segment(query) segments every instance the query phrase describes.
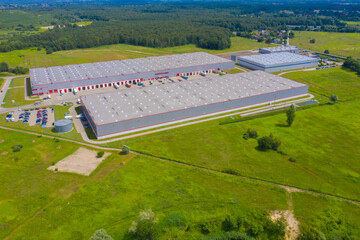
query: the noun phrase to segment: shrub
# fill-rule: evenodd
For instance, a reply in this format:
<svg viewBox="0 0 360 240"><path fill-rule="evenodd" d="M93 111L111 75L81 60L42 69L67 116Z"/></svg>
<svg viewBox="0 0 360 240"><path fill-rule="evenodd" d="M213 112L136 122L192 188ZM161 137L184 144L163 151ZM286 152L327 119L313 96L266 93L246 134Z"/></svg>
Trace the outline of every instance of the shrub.
<svg viewBox="0 0 360 240"><path fill-rule="evenodd" d="M232 169L226 169L222 172L233 175L238 175L240 174L236 171Z"/></svg>
<svg viewBox="0 0 360 240"><path fill-rule="evenodd" d="M225 219L222 223L222 229L227 232L233 231L237 229L238 229L238 225L237 220L236 218L230 215L227 215Z"/></svg>
<svg viewBox="0 0 360 240"><path fill-rule="evenodd" d="M100 230L96 230L94 234L89 240L113 240L113 238L109 235L107 234L106 230L102 229L98 229Z"/></svg>
<svg viewBox="0 0 360 240"><path fill-rule="evenodd" d="M158 228L157 223L158 221L151 209L148 210L140 212L137 221L132 222L131 227L130 225L129 231L133 236L138 238L139 239L147 239L151 240L156 238L158 234Z"/></svg>
<svg viewBox="0 0 360 240"><path fill-rule="evenodd" d="M104 156L104 151L101 151L97 152L97 158L100 158Z"/></svg>
<svg viewBox="0 0 360 240"><path fill-rule="evenodd" d="M330 96L330 100L334 105L338 100L338 99L337 95L334 95L334 94Z"/></svg>
<svg viewBox="0 0 360 240"><path fill-rule="evenodd" d="M120 153L124 154L128 154L130 152L130 148L128 146L124 145L122 148L122 152Z"/></svg>
<svg viewBox="0 0 360 240"><path fill-rule="evenodd" d="M290 157L289 160L291 162L296 162L296 159L292 157Z"/></svg>
<svg viewBox="0 0 360 240"><path fill-rule="evenodd" d="M54 168L56 169L53 171L57 172L58 170L58 168Z"/></svg>
<svg viewBox="0 0 360 240"><path fill-rule="evenodd" d="M312 38L309 42L313 44L317 41L313 38L313 40Z"/></svg>
<svg viewBox="0 0 360 240"><path fill-rule="evenodd" d="M276 151L279 147L281 144L281 140L275 137L274 138L272 134L269 135L271 136L265 136L259 139L258 140L258 148L265 151L266 150L271 149Z"/></svg>
<svg viewBox="0 0 360 240"><path fill-rule="evenodd" d="M161 225L165 227L178 227L185 226L187 222L187 219L182 214L182 213L177 212L173 212L164 217L161 221Z"/></svg>
<svg viewBox="0 0 360 240"><path fill-rule="evenodd" d="M60 141L59 139L55 139L56 144L57 142L61 142Z"/></svg>
<svg viewBox="0 0 360 240"><path fill-rule="evenodd" d="M16 145L12 146L13 152L19 152L23 147L23 145L19 144L21 145Z"/></svg>
<svg viewBox="0 0 360 240"><path fill-rule="evenodd" d="M324 52L325 54L329 54L329 50L325 50Z"/></svg>
<svg viewBox="0 0 360 240"><path fill-rule="evenodd" d="M247 132L246 131L243 135L243 137L246 141L248 138L257 138L258 136L258 134L256 130L254 130L248 129Z"/></svg>

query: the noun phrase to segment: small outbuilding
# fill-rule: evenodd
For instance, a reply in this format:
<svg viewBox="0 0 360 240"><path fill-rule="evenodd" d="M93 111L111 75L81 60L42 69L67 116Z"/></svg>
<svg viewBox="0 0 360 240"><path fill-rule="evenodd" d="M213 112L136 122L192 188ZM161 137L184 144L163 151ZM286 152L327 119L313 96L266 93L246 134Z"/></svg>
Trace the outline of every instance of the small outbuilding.
<svg viewBox="0 0 360 240"><path fill-rule="evenodd" d="M54 123L55 127L55 132L59 133L63 133L70 132L73 128L72 121L69 119L62 119L60 120L59 120Z"/></svg>

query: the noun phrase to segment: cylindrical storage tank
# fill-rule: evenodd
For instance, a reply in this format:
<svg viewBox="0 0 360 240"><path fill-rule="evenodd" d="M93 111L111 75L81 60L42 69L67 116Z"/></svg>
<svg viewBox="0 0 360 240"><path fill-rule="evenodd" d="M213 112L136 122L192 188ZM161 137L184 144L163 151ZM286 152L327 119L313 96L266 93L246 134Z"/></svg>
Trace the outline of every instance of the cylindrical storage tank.
<svg viewBox="0 0 360 240"><path fill-rule="evenodd" d="M67 119L63 119L56 121L54 124L55 128L55 132L59 133L63 133L71 131L73 129L72 122L71 120Z"/></svg>

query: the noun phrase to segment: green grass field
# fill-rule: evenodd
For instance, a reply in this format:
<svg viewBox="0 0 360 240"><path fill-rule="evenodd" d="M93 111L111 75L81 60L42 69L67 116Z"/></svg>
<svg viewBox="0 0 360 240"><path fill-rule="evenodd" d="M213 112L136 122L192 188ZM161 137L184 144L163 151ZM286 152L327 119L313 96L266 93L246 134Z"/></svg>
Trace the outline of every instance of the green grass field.
<svg viewBox="0 0 360 240"><path fill-rule="evenodd" d="M106 61L122 59L147 57L154 56L183 53L200 51L204 51L215 54L218 53L231 52L251 49L255 49L270 45L263 43L259 43L249 39L237 37L232 37L232 44L231 48L223 50L209 50L198 48L194 45L188 45L166 48L149 48L145 47L122 44L108 45L94 48L84 49L80 49L65 51L60 51L47 55L44 50L39 51L35 48L13 51L6 53L0 53L0 62L6 61L13 66L24 66L30 68L54 66L60 65L75 64L91 62Z"/></svg>
<svg viewBox="0 0 360 240"><path fill-rule="evenodd" d="M33 104L36 100L25 100L25 89L22 87L18 87L20 88L11 88L8 90L4 99L5 102L7 103L3 104L3 107L8 108L16 107L21 106ZM14 102L11 101L14 100Z"/></svg>
<svg viewBox="0 0 360 240"><path fill-rule="evenodd" d="M2 89L3 83L4 85L5 79L4 78L0 78L0 89Z"/></svg>
<svg viewBox="0 0 360 240"><path fill-rule="evenodd" d="M329 50L330 54L333 54L348 57L346 56L351 56L355 58L360 58L360 34L356 33L343 33L321 32L317 32L295 31L295 38L290 39L290 44L297 46L300 48L308 49L320 52L324 52L325 50ZM309 41L314 38L316 40L315 44L311 44Z"/></svg>
<svg viewBox="0 0 360 240"><path fill-rule="evenodd" d="M206 222L215 223L216 219L223 219L226 215L240 210L246 212L256 209L266 211L287 209L286 194L282 189L265 184L241 179L236 177L205 172L201 170L142 156L112 154L88 177L67 173L55 173L45 169L75 151L80 145L25 134L0 130L1 140L6 140L0 144L0 184L7 187L0 190L0 223L2 227L0 238L4 238L10 234L9 239L88 239L96 229L104 228L116 239L123 239L131 223L141 210L151 208L159 219L172 212L181 212L191 224ZM314 196L293 194L295 212L302 224L312 224L312 217L327 207L332 207L335 202L322 197L319 204ZM163 234L160 239L200 239L203 235L195 224L185 229L174 229ZM346 219L352 224L354 233L359 232L359 206L338 202L337 205L348 215ZM23 144L21 152L12 152L11 145ZM320 205L320 209L308 215L310 206Z"/></svg>
<svg viewBox="0 0 360 240"><path fill-rule="evenodd" d="M173 163L166 163L148 158L129 155L122 156L118 154L114 154L102 163L100 167L89 177L66 173L54 173L46 170L47 167L75 151L79 146L75 144L18 133L0 130L0 135L4 141L0 145L0 154L6 151L8 155L0 155L0 172L2 176L0 182L2 186L8 186L0 191L0 222L3 227L0 233L0 237L3 238L42 207L47 206L39 215L24 224L10 239L28 238L47 239L88 239L96 229L105 228L119 237L125 233L140 210L151 208L160 216L168 212L177 211L183 212L189 219L196 220L210 218L239 208L246 209L259 208L264 210L285 209L286 205L284 190L263 184L253 183L233 177L207 173L200 170L179 166ZM12 153L11 146L22 143L23 148L20 152ZM185 239L197 239L184 231ZM120 167L121 162L127 163Z"/></svg>
<svg viewBox="0 0 360 240"><path fill-rule="evenodd" d="M349 25L359 25L360 27L360 21L342 21L348 24Z"/></svg>
<svg viewBox="0 0 360 240"><path fill-rule="evenodd" d="M16 78L12 79L12 80L9 87L24 87L24 77L20 77Z"/></svg>
<svg viewBox="0 0 360 240"><path fill-rule="evenodd" d="M339 98L340 101L346 101L350 100L359 99L360 95L360 85L359 76L354 72L350 71L345 68L340 67L336 67L336 68L316 70L312 71L301 71L283 74L282 77L288 78L297 81L304 83L309 85L309 91L315 95L320 102L328 102L329 97L333 94L336 94Z"/></svg>

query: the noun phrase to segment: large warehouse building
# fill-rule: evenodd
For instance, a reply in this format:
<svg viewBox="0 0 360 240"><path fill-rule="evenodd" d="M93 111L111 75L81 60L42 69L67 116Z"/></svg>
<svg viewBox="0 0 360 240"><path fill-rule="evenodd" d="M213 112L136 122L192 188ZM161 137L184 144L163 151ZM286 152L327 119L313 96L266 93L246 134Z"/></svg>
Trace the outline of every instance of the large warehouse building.
<svg viewBox="0 0 360 240"><path fill-rule="evenodd" d="M234 68L234 62L214 55L203 52L181 54L133 59L131 59L92 63L41 68L31 69L30 72L31 85L33 95L38 95L56 93L63 93L75 91L89 90L97 88L110 87L116 83L120 85L135 81L137 82L142 81L165 77L186 76L198 74L202 71L209 72Z"/></svg>
<svg viewBox="0 0 360 240"><path fill-rule="evenodd" d="M128 133L147 129L189 120L236 110L239 109L297 97L307 94L308 90L307 85L261 71L250 72L203 78L195 80L181 82L140 88L120 90L116 92L99 94L87 95L81 97L83 111L91 126L95 134L99 139Z"/></svg>
<svg viewBox="0 0 360 240"><path fill-rule="evenodd" d="M297 46L287 45L283 45L281 46L273 47L261 48L259 49L259 53L265 54L274 53L284 52L299 53L300 51L300 50Z"/></svg>
<svg viewBox="0 0 360 240"><path fill-rule="evenodd" d="M306 56L293 53L285 52L281 52L279 53L274 53L257 55L245 56L239 56L237 60L237 64L241 65L248 68L256 70L260 70L268 72L282 71L302 68L315 67L318 65L318 58L314 58Z"/></svg>

